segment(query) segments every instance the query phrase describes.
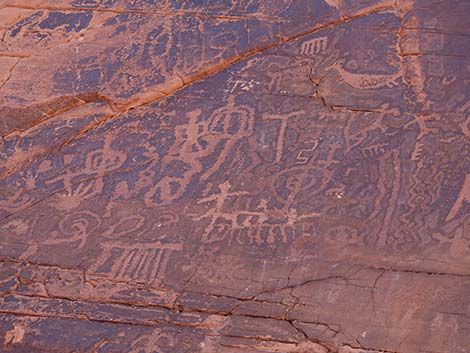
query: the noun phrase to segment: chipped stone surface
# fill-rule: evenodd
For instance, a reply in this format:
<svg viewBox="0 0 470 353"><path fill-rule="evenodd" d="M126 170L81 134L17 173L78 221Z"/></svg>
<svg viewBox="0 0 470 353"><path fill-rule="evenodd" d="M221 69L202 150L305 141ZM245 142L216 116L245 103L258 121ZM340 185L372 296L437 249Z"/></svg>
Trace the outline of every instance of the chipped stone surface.
<svg viewBox="0 0 470 353"><path fill-rule="evenodd" d="M470 353L470 52L470 3L463 0L304 0L246 1L0 0L0 343L2 352L165 352Z"/></svg>

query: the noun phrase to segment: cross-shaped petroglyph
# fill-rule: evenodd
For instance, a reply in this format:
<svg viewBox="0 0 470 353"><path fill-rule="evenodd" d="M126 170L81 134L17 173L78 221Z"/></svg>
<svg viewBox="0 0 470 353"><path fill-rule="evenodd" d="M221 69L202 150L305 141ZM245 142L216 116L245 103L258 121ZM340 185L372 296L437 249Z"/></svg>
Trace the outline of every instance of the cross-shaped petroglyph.
<svg viewBox="0 0 470 353"><path fill-rule="evenodd" d="M280 126L277 140L276 153L275 162L280 162L282 157L286 130L287 128L288 120L295 117L302 115L304 111L297 111L292 113L286 114L267 114L263 116L263 119L268 120L280 120Z"/></svg>

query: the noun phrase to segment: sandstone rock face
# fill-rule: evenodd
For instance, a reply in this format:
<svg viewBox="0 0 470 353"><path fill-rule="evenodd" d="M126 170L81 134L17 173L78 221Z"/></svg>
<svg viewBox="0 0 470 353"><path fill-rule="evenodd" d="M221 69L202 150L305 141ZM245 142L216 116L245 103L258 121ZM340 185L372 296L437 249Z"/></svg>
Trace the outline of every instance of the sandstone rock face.
<svg viewBox="0 0 470 353"><path fill-rule="evenodd" d="M197 0L0 0L0 352L51 352L216 353L220 352L375 353L470 353L470 2L463 0Z"/></svg>

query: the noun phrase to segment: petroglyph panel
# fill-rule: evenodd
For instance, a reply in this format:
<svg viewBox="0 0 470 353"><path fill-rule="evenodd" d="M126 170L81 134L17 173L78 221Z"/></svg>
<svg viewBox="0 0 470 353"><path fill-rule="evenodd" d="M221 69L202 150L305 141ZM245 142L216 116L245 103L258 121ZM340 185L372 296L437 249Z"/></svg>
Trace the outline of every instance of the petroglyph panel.
<svg viewBox="0 0 470 353"><path fill-rule="evenodd" d="M5 0L0 5L0 352L186 352L461 353L469 352L470 308L470 148L468 33L470 8L465 1L386 0L238 1Z"/></svg>

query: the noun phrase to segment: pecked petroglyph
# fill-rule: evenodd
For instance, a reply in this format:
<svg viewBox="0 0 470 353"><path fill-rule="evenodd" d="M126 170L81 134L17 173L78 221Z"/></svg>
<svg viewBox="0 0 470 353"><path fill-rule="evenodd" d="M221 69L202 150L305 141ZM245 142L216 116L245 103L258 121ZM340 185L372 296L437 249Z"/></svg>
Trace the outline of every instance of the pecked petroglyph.
<svg viewBox="0 0 470 353"><path fill-rule="evenodd" d="M193 220L205 222L202 241L209 243L222 241L237 244L265 244L286 243L294 238L299 233L299 229L306 229L310 226L306 220L318 217L319 213L313 213L298 215L294 208L268 209L266 199L255 200L250 193L239 191L230 192L230 183L219 184L219 192L199 200L198 204L210 205L204 213L198 215L192 214ZM227 210L229 200L236 203L235 209L231 208ZM251 200L247 205L247 200ZM246 208L250 204L249 210Z"/></svg>
<svg viewBox="0 0 470 353"><path fill-rule="evenodd" d="M144 283L153 282L158 282L165 274L169 260L172 254L182 250L182 245L177 243L164 243L156 242L136 244L130 244L119 242L112 242L108 241L101 245L102 249L102 253L93 266L91 270L97 273L102 273L116 279L129 279Z"/></svg>
<svg viewBox="0 0 470 353"><path fill-rule="evenodd" d="M0 144L0 352L119 352L226 353L245 352L314 353L415 352L452 353L468 351L470 265L469 200L469 47L465 33L470 10L467 1L387 0L188 1L60 0L33 1L15 0L0 9L0 131L4 131Z"/></svg>
<svg viewBox="0 0 470 353"><path fill-rule="evenodd" d="M348 71L343 68L344 60L338 60L331 66L340 76L340 80L353 87L361 89L368 89L391 88L396 87L403 74L399 71L391 75L369 74L358 74L352 73Z"/></svg>
<svg viewBox="0 0 470 353"><path fill-rule="evenodd" d="M327 49L328 45L328 37L324 36L326 37L322 37L316 38L303 42L300 49L300 54L306 56L310 56L321 53L323 51Z"/></svg>

